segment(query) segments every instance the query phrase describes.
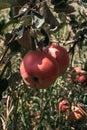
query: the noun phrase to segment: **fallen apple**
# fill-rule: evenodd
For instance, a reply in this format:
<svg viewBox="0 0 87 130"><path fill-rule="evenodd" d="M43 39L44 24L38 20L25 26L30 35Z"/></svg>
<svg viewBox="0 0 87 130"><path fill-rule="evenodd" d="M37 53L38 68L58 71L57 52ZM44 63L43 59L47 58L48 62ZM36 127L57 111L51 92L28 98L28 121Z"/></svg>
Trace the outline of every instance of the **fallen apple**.
<svg viewBox="0 0 87 130"><path fill-rule="evenodd" d="M57 60L55 61L57 61L59 65L60 73L59 74L61 75L65 73L69 64L69 57L68 53L65 48L61 47L63 46L55 45L51 45L47 46L44 50L46 52L50 55L55 59Z"/></svg>
<svg viewBox="0 0 87 130"><path fill-rule="evenodd" d="M86 116L85 111L82 107L78 106L78 103L77 105L72 103L71 110L67 111L66 115L66 119L69 120L73 122L74 121L75 122L79 120L81 121L82 119L82 121L86 120Z"/></svg>
<svg viewBox="0 0 87 130"><path fill-rule="evenodd" d="M48 54L42 51L32 51L28 53L24 56L24 57L20 65L20 73L26 85L30 87L44 89L44 88L48 88L57 78L59 74L59 68L58 64L55 59Z"/></svg>
<svg viewBox="0 0 87 130"><path fill-rule="evenodd" d="M62 112L67 112L65 111L69 110L70 105L70 101L67 99L62 99L58 102L57 107L57 109Z"/></svg>

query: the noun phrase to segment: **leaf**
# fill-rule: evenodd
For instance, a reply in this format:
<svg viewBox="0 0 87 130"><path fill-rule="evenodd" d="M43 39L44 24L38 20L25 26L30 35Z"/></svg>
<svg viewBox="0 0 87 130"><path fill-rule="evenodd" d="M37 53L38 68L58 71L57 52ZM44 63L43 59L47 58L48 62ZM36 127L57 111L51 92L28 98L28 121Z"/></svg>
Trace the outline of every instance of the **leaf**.
<svg viewBox="0 0 87 130"><path fill-rule="evenodd" d="M0 79L0 92L2 93L3 92L7 89L8 85L8 80L4 78L2 79Z"/></svg>
<svg viewBox="0 0 87 130"><path fill-rule="evenodd" d="M13 24L17 24L18 22L17 18L16 20L13 20L9 21L6 23L5 24L2 29L1 32L2 33L6 33L8 31L6 30L11 30L11 29L13 26Z"/></svg>
<svg viewBox="0 0 87 130"><path fill-rule="evenodd" d="M28 26L32 25L32 19L31 15L24 15L21 19L22 22L22 26Z"/></svg>
<svg viewBox="0 0 87 130"><path fill-rule="evenodd" d="M20 51L20 45L17 40L15 40L10 44L9 48L10 47L12 53Z"/></svg>
<svg viewBox="0 0 87 130"><path fill-rule="evenodd" d="M18 6L23 5L28 1L26 0L0 0L0 9L10 8L12 6Z"/></svg>
<svg viewBox="0 0 87 130"><path fill-rule="evenodd" d="M2 100L2 93L0 93L0 100Z"/></svg>
<svg viewBox="0 0 87 130"><path fill-rule="evenodd" d="M5 3L1 1L0 2L0 9L10 8L11 6L11 4L9 3Z"/></svg>
<svg viewBox="0 0 87 130"><path fill-rule="evenodd" d="M81 0L82 2L87 3L87 0Z"/></svg>
<svg viewBox="0 0 87 130"><path fill-rule="evenodd" d="M16 33L19 39L22 38L24 31L24 27L20 28L18 28L20 29L16 31Z"/></svg>
<svg viewBox="0 0 87 130"><path fill-rule="evenodd" d="M41 15L38 13L34 11L32 11L31 15L32 15L34 22L34 24L37 29L41 27L45 22L45 20L42 15Z"/></svg>
<svg viewBox="0 0 87 130"><path fill-rule="evenodd" d="M46 2L43 2L43 3L42 7L40 11L42 16L44 17L45 21L45 22L49 24L51 29L56 28L54 27L58 27L59 29L60 25L56 18L50 10Z"/></svg>
<svg viewBox="0 0 87 130"><path fill-rule="evenodd" d="M5 20L4 19L0 21L0 33L1 33L3 28L5 25Z"/></svg>
<svg viewBox="0 0 87 130"><path fill-rule="evenodd" d="M17 32L18 37L18 41L21 47L21 49L25 49L29 51L30 50L32 49L32 41L30 31L30 29L24 30L25 29L21 29L21 30L18 31L20 32Z"/></svg>
<svg viewBox="0 0 87 130"><path fill-rule="evenodd" d="M41 18L36 18L35 26L37 29L41 27L42 27L42 26L45 22L44 18L40 19Z"/></svg>
<svg viewBox="0 0 87 130"><path fill-rule="evenodd" d="M73 6L66 3L61 3L63 4L57 5L54 6L54 10L58 13L60 12L71 13L75 11L74 7Z"/></svg>

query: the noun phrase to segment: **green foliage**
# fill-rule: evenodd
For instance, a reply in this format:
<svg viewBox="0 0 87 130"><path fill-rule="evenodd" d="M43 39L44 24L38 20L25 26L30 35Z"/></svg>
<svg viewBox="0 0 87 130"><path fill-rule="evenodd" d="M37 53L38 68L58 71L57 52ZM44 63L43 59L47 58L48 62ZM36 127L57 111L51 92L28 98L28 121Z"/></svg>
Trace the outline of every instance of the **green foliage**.
<svg viewBox="0 0 87 130"><path fill-rule="evenodd" d="M0 88L0 129L5 130L15 130L13 129L20 130L83 130L87 129L87 86L83 88L81 84L74 84L69 81L68 75L72 67L77 66L82 66L86 72L87 77L87 23L86 0L77 1L77 2L70 0L61 0L61 2L56 0L49 0L45 2L38 0L32 0L34 1L29 0L28 2L22 6L12 7L8 9L1 10L0 19L1 17L0 24L0 83L1 81ZM50 44L54 42L66 48L69 53L70 59L70 63L68 68L65 74L61 76L47 89L43 90L39 89L29 88L25 85L20 75L19 67L23 56L29 51L37 49L41 50L49 44L50 40ZM57 107L60 98L68 98L73 103L77 104L78 102L84 104L84 109L86 117L86 121L80 122L80 121L75 123L71 122L65 118L66 114L59 111ZM24 32L28 31L28 37ZM3 80L7 81L2 84ZM7 83L9 85L4 85Z"/></svg>

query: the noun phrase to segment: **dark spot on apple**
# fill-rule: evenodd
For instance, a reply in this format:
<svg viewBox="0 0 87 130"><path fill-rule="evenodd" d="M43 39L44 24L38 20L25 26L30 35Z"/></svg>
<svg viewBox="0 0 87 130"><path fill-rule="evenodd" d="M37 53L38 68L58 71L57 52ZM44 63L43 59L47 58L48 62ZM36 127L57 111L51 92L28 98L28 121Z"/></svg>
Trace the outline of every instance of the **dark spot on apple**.
<svg viewBox="0 0 87 130"><path fill-rule="evenodd" d="M38 82L39 81L38 77L35 77L33 78L35 82Z"/></svg>

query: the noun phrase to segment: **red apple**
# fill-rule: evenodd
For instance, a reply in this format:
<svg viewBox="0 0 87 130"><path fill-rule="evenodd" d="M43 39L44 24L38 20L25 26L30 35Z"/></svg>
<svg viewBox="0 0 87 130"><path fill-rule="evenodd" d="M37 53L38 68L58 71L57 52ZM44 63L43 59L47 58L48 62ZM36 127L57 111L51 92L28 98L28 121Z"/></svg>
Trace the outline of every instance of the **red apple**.
<svg viewBox="0 0 87 130"><path fill-rule="evenodd" d="M58 110L62 112L66 112L69 108L70 104L70 101L67 99L63 99L59 101L57 106Z"/></svg>
<svg viewBox="0 0 87 130"><path fill-rule="evenodd" d="M80 75L78 80L81 84L82 83L87 80L85 75Z"/></svg>
<svg viewBox="0 0 87 130"><path fill-rule="evenodd" d="M69 64L69 57L68 53L65 48L61 47L63 46L54 45L50 45L48 46L43 50L46 52L50 55L55 59L56 59L57 63L58 61L60 71L60 75L64 74L66 71Z"/></svg>
<svg viewBox="0 0 87 130"><path fill-rule="evenodd" d="M79 66L77 67L72 68L68 76L70 81L73 83L78 83L83 86L87 86L87 79L86 75L80 73L84 73L86 71L82 69L83 68Z"/></svg>
<svg viewBox="0 0 87 130"><path fill-rule="evenodd" d="M79 73L82 69L82 67L80 66L76 67L75 67L71 69L69 75L68 76L69 80L73 83L76 83L78 81L79 77L79 75L74 73L77 73L75 72Z"/></svg>
<svg viewBox="0 0 87 130"><path fill-rule="evenodd" d="M38 51L32 51L30 52L24 56L24 57L20 65L20 72L23 79L27 86L35 88L39 88L43 89L48 87L55 81L59 74L59 68L58 64L55 59L48 54L44 52Z"/></svg>

